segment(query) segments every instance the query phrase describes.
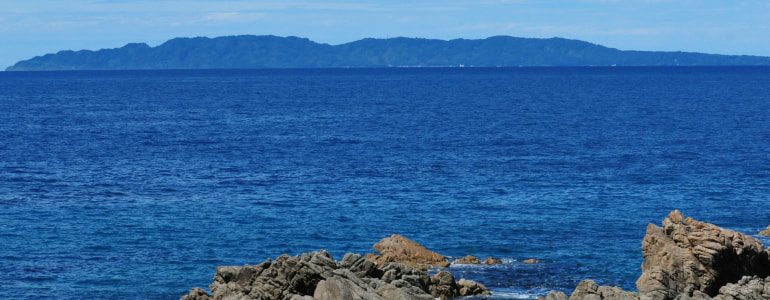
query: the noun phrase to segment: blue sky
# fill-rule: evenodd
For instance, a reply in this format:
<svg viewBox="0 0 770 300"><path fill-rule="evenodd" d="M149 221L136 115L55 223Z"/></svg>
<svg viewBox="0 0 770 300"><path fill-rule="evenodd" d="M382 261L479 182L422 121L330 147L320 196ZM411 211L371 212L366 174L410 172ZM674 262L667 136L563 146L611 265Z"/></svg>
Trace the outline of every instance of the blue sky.
<svg viewBox="0 0 770 300"><path fill-rule="evenodd" d="M21 60L61 50L116 48L131 42L144 42L154 47L173 37L219 36L247 34L306 37L319 43L340 44L368 37L383 38L402 36L447 39L463 38L476 39L497 35L543 38L558 37L583 40L622 50L657 50L770 56L770 1L708 0L483 0L476 1L456 0L327 1L269 0L254 1L238 0L221 1L175 0L132 1L126 0L1 0L0 5L0 69Z"/></svg>

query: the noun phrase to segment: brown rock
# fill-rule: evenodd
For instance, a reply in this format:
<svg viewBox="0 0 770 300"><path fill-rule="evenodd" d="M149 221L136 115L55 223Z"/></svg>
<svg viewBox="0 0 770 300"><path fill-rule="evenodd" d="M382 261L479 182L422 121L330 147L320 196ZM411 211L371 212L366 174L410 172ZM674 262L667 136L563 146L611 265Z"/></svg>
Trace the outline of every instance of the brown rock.
<svg viewBox="0 0 770 300"><path fill-rule="evenodd" d="M528 259L521 262L524 262L522 263L535 264L539 263L541 262L535 259Z"/></svg>
<svg viewBox="0 0 770 300"><path fill-rule="evenodd" d="M677 297L692 297L703 294L713 297L717 295L721 287L729 283L738 281L744 276L755 276L766 277L770 271L770 261L762 243L757 239L747 235L688 218L677 210L670 213L660 227L650 224L642 244L643 263L642 268L643 273L636 283L641 299L673 299Z"/></svg>
<svg viewBox="0 0 770 300"><path fill-rule="evenodd" d="M459 289L454 277L452 274L446 271L440 271L435 275L431 278L431 282L430 289L432 295L437 298L444 299L449 299L454 298L459 296Z"/></svg>
<svg viewBox="0 0 770 300"><path fill-rule="evenodd" d="M400 235L395 234L390 237L384 238L372 247L381 254L376 260L379 267L388 262L397 262L427 270L426 266L443 267L448 267L450 263L446 261L445 257L442 255L427 249L421 245Z"/></svg>
<svg viewBox="0 0 770 300"><path fill-rule="evenodd" d="M483 263L488 265L501 264L503 263L502 260L498 259L494 259L493 257L489 257L489 258L483 261Z"/></svg>
<svg viewBox="0 0 770 300"><path fill-rule="evenodd" d="M459 295L464 297L465 296L479 296L490 295L490 290L483 285L477 282L471 280L461 279L456 283L459 289Z"/></svg>
<svg viewBox="0 0 770 300"><path fill-rule="evenodd" d="M759 235L768 236L770 236L770 227L769 225L766 229L759 232Z"/></svg>
<svg viewBox="0 0 770 300"><path fill-rule="evenodd" d="M374 253L368 253L363 257L366 259L376 262L378 260L380 256Z"/></svg>
<svg viewBox="0 0 770 300"><path fill-rule="evenodd" d="M479 264L481 263L479 259L471 255L466 255L468 256L459 259L453 262L453 263L458 264Z"/></svg>

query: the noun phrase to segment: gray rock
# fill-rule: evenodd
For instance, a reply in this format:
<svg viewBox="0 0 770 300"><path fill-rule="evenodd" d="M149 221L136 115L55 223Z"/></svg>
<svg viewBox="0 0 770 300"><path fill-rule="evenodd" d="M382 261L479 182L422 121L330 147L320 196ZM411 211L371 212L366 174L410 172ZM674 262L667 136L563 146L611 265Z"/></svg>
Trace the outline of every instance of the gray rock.
<svg viewBox="0 0 770 300"><path fill-rule="evenodd" d="M770 278L762 279L756 276L752 277L746 276L736 283L727 284L719 289L719 295L718 295L712 299L719 300L737 299L744 300L753 300L770 299Z"/></svg>
<svg viewBox="0 0 770 300"><path fill-rule="evenodd" d="M474 295L478 296L489 295L490 293L489 289L485 286L480 283L471 280L461 279L456 283L459 289L459 296L470 296Z"/></svg>
<svg viewBox="0 0 770 300"><path fill-rule="evenodd" d="M538 300L568 300L568 296L564 293L551 290L545 297L540 296L539 298L538 296Z"/></svg>
<svg viewBox="0 0 770 300"><path fill-rule="evenodd" d="M639 295L632 292L627 292L618 287L600 286L592 280L583 280L578 285L568 300L639 300Z"/></svg>
<svg viewBox="0 0 770 300"><path fill-rule="evenodd" d="M431 300L439 296L431 295L432 287L432 281L426 272L402 263L389 262L378 268L376 263L357 254L346 254L342 261L334 261L331 255L326 250L294 256L283 255L273 260L269 259L259 265L231 266L218 267L213 282L209 287L212 293L210 296L205 290L197 288L191 290L189 294L181 298L185 300L245 300L250 299L269 300L355 299ZM438 284L453 287L452 293L440 297L449 298L464 295L483 295L489 292L482 284L462 279L458 284L448 272L444 272Z"/></svg>
<svg viewBox="0 0 770 300"><path fill-rule="evenodd" d="M314 292L312 299L317 300L357 299L366 300L378 300L382 298L375 291L368 291L365 287L358 284L352 280L346 278L336 277L331 277L319 282Z"/></svg>
<svg viewBox="0 0 770 300"><path fill-rule="evenodd" d="M211 295L209 293L202 289L198 287L192 289L191 290L188 295L183 296L180 300L208 300L212 299Z"/></svg>

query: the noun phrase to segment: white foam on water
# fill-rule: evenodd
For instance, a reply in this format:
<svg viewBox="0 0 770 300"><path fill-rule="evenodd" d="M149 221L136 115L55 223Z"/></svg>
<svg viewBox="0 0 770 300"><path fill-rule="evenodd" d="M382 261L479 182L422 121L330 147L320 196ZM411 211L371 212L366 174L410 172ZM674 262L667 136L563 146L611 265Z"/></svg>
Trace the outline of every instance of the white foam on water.
<svg viewBox="0 0 770 300"><path fill-rule="evenodd" d="M484 297L481 299L537 299L539 295L530 293L522 292L497 292L493 291L492 294Z"/></svg>

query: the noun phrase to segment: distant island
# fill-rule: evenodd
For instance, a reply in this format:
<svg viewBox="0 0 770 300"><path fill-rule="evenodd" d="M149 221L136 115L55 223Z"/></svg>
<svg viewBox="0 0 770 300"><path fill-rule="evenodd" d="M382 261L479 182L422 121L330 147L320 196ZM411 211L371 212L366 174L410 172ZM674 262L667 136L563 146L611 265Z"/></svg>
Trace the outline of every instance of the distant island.
<svg viewBox="0 0 770 300"><path fill-rule="evenodd" d="M709 54L686 52L624 51L583 41L560 38L545 39L498 36L475 40L463 39L445 40L413 38L364 39L340 45L333 45L317 43L305 38L268 36L243 35L212 38L201 37L191 38L175 38L155 47L142 43L131 43L119 48L98 50L62 51L17 62L5 71L83 70L187 69L240 69L263 68L354 68L377 67L503 67L529 66L770 66L770 57Z"/></svg>

